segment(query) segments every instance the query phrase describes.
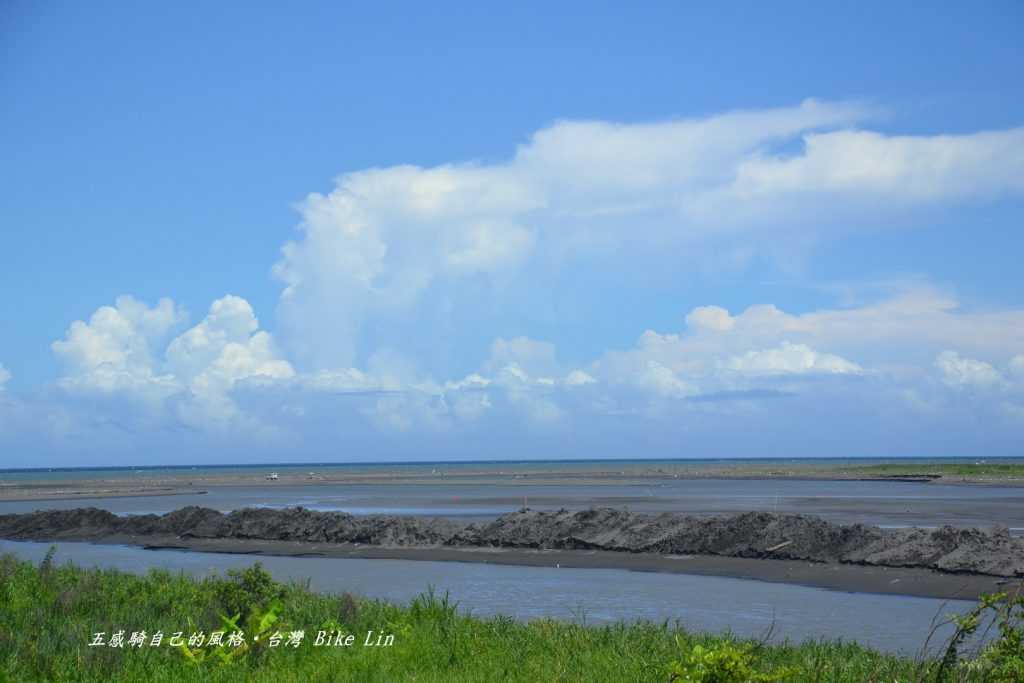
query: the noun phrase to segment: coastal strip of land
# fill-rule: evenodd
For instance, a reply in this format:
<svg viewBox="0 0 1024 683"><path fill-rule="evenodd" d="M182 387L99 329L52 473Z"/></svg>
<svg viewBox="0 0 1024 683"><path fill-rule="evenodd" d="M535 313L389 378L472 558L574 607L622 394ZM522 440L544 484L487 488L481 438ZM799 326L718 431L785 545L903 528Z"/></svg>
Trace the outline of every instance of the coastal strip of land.
<svg viewBox="0 0 1024 683"><path fill-rule="evenodd" d="M235 473L195 471L151 473L145 470L124 472L101 478L11 479L0 473L0 501L23 501L197 494L216 487L277 486L400 485L492 485L513 486L572 485L597 487L630 485L649 486L660 481L698 479L789 480L909 482L950 485L1024 487L1024 463L898 463L852 464L848 461L834 464L790 462L692 463L673 461L662 463L588 463L584 466L574 465L538 467L529 463L505 464L440 465L427 471L423 466L341 469L330 468L309 471L290 468L274 473L272 466L262 470Z"/></svg>
<svg viewBox="0 0 1024 683"><path fill-rule="evenodd" d="M799 583L837 589L948 598L967 598L1020 585L1024 575L1024 539L1013 537L1003 528L884 529L862 524L842 525L809 515L760 513L699 517L671 513L645 514L610 508L548 512L523 509L484 523L466 523L440 518L376 515L362 516L302 509L242 509L227 513L191 506L162 515L117 516L105 510L86 508L0 515L0 537L15 540L52 541L58 540L129 544L148 548L255 554L460 561L539 566L596 567L714 575Z"/></svg>

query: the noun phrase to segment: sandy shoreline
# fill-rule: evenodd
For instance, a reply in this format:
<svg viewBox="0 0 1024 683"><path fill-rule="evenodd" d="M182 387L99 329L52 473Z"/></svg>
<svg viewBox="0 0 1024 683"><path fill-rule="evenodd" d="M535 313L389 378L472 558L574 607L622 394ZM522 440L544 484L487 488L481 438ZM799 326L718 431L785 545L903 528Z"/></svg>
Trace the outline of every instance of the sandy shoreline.
<svg viewBox="0 0 1024 683"><path fill-rule="evenodd" d="M33 501L43 502L82 499L106 499L136 497L152 497L186 495L205 495L207 490L196 490L171 488L159 486L150 488L136 487L113 488L109 487L97 488L84 487L68 490L67 485L51 489L44 487L32 490L13 490L5 491L0 488L0 502Z"/></svg>
<svg viewBox="0 0 1024 683"><path fill-rule="evenodd" d="M580 486L649 486L666 481L716 479L767 481L775 480L905 482L950 485L1024 487L1024 478L983 476L921 475L869 475L832 469L795 466L784 469L746 466L712 466L695 468L667 465L661 467L627 466L615 470L596 467L588 470L576 468L562 470L518 468L505 471L499 466L451 470L440 469L431 473L394 471L316 472L280 472L277 480L269 481L266 476L274 469L268 466L266 473L228 474L176 473L152 477L133 473L111 478L50 481L41 479L15 481L0 474L0 501L58 500L80 498L106 498L132 496L162 496L204 493L208 488L265 486L290 487L324 487L346 485L401 485L413 487L440 484L474 486L557 486L569 484Z"/></svg>

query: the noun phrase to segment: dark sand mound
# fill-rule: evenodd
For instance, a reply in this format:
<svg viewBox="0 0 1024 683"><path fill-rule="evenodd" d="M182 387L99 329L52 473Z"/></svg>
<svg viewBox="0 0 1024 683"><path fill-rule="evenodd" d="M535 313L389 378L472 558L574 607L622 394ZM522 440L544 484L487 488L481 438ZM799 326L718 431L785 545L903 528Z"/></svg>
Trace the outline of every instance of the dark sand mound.
<svg viewBox="0 0 1024 683"><path fill-rule="evenodd" d="M551 549L585 549L666 555L689 554L933 569L948 572L1024 577L1024 540L1011 537L1006 529L953 528L892 530L863 525L839 525L814 516L757 512L726 516L698 517L669 513L648 515L607 508L578 511L541 512L524 509L484 524L464 524L444 519L380 515L356 516L338 512L317 512L301 508L236 510L226 515L212 509L188 507L167 514L120 517L96 508L42 511L24 514L0 515L0 538L29 540L102 540L118 537L141 543L148 537L177 537L185 539L248 539L404 547L485 547Z"/></svg>
<svg viewBox="0 0 1024 683"><path fill-rule="evenodd" d="M665 554L702 554L734 557L788 559L828 563L862 564L897 567L921 567L945 571L1010 576L1024 576L1024 540L1011 537L1006 527L987 529L961 529L947 526L936 529L885 529L864 525L839 525L814 516L755 512L727 516L697 517L674 514L644 515L606 508L575 512L536 512L527 510L505 515L481 527L471 526L451 540L453 544L483 546L613 550Z"/></svg>

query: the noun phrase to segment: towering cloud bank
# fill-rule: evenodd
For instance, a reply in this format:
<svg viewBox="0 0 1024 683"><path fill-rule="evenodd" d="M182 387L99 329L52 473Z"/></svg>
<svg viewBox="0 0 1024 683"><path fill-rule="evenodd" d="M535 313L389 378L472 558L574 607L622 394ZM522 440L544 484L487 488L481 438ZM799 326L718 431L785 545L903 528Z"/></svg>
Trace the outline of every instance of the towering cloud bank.
<svg viewBox="0 0 1024 683"><path fill-rule="evenodd" d="M330 450L339 437L406 455L434 439L439 453L516 456L529 439L551 435L581 443L675 442L687 436L696 448L727 448L709 432L739 415L771 430L795 422L809 407L831 406L838 430L889 415L902 416L911 433L927 433L924 419L952 430L965 410L980 417L949 443L968 443L978 423L1005 439L1024 433L1024 311L1014 308L971 309L923 280L910 281L867 303L789 312L748 291L746 307L729 310L713 299L678 308L678 323L633 331L635 344L587 336L600 327L622 331L622 304L587 307L604 318L598 326L552 316L551 301L593 299L596 282L640 280L648 272L699 277L710 266L732 268L739 278L753 260L785 259L813 244L864 229L885 230L947 206L1018 200L1024 191L1024 128L959 135L895 136L862 129L881 113L863 103L806 101L796 106L643 124L564 120L536 132L504 161L368 169L343 174L327 194L312 194L299 204L299 235L284 246L272 273L283 284L272 337L244 298L229 295L213 302L204 318L189 328L183 307L166 298L150 306L126 295L72 325L51 348L65 370L52 390L30 397L4 397L0 435L27 434L25 424L38 423L51 435L101 434L126 448L148 440L196 443L210 433L271 448L314 442L320 456L353 457ZM571 329L555 344L534 331ZM498 454L478 450L505 438L512 444ZM736 453L755 445L737 438ZM0 366L0 389L10 374Z"/></svg>
<svg viewBox="0 0 1024 683"><path fill-rule="evenodd" d="M363 339L367 321L403 315L429 297L445 297L454 286L475 286L480 276L504 280L539 263L578 267L581 259L598 254L603 270L635 271L663 259L697 262L719 252L725 263L742 262L753 250L805 243L810 235L839 229L849 218L882 217L904 209L1016 196L1024 192L1024 129L955 136L894 136L849 129L877 113L862 104L806 101L798 106L648 124L625 125L594 121L560 122L539 131L507 161L493 164L463 163L426 168L404 166L345 173L328 195L312 194L301 204L300 239L286 245L274 272L285 284L278 313L290 348L310 367L349 365L372 352Z"/></svg>

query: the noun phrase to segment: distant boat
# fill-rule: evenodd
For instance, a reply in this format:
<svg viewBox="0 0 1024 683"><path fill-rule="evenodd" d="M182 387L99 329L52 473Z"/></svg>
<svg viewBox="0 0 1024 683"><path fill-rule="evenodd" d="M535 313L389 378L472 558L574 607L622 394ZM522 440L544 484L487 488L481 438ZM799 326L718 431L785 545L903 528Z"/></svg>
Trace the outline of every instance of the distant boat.
<svg viewBox="0 0 1024 683"><path fill-rule="evenodd" d="M278 480L279 476L277 472L273 472L266 476L266 480Z"/></svg>

